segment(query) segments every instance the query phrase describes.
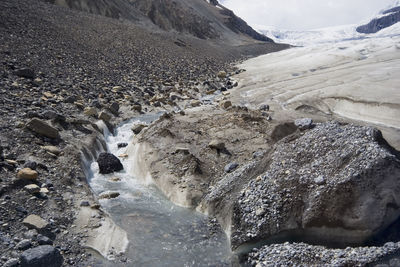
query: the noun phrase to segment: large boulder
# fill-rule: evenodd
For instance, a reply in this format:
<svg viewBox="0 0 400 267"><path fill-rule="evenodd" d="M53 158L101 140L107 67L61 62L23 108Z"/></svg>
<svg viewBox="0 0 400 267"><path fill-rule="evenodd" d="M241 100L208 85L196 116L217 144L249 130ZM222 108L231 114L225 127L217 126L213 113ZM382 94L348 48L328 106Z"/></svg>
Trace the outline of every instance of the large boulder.
<svg viewBox="0 0 400 267"><path fill-rule="evenodd" d="M311 130L298 134L297 138L291 136L278 142L271 156L271 162L264 173L251 181L242 191L235 205L232 220L232 244L235 248L247 242L296 240L328 245L353 245L362 244L397 220L400 214L400 164L399 153L388 145L379 131L373 128L347 125L331 122L317 125Z"/></svg>
<svg viewBox="0 0 400 267"><path fill-rule="evenodd" d="M62 266L63 258L59 251L53 247L49 245L42 245L25 251L22 253L20 259L21 263L21 267L57 267Z"/></svg>
<svg viewBox="0 0 400 267"><path fill-rule="evenodd" d="M98 158L97 161L97 162L99 166L99 172L102 174L107 174L123 170L123 166L120 161L117 157L110 153L101 153Z"/></svg>

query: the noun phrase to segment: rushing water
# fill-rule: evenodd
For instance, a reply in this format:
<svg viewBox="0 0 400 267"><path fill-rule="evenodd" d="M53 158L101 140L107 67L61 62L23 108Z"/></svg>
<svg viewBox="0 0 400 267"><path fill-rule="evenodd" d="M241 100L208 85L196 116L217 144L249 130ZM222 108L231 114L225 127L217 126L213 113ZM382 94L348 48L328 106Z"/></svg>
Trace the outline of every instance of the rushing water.
<svg viewBox="0 0 400 267"><path fill-rule="evenodd" d="M121 194L118 198L107 200L100 200L101 205L112 217L115 223L127 232L129 241L129 246L126 253L127 261L124 266L229 266L231 254L227 237L220 228L215 226L206 216L196 212L173 204L153 185L144 185L135 177L131 176L129 160L121 160L125 170L117 173L106 175L99 174L97 162L92 162L89 180L90 185L97 195L105 191L116 191ZM149 123L158 117L154 115L147 115L132 120L121 125L117 130L115 135L106 134L107 150L117 156L124 153L127 148L118 148L118 143L129 143L133 137L131 126L139 122ZM120 181L111 181L112 177L118 177Z"/></svg>

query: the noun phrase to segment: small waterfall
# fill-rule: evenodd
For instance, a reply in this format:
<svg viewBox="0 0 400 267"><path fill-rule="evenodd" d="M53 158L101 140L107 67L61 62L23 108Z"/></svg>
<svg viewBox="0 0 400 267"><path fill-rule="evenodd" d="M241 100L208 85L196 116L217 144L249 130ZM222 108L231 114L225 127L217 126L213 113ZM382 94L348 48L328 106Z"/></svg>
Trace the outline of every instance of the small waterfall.
<svg viewBox="0 0 400 267"><path fill-rule="evenodd" d="M96 148L82 152L88 180L93 191L98 195L106 191L119 192L119 197L112 199L101 199L100 204L110 215L117 225L126 231L130 243L126 252L127 262L125 266L231 266L231 253L228 238L215 221L211 221L203 214L173 204L152 184L146 183L144 177L133 177L131 168L135 167L131 160L124 155L128 147L117 146L121 143L132 143L134 135L131 129L135 123L150 123L158 118L160 114L153 114L136 118L124 123L117 128L114 136L109 132L107 127L101 123L97 125L105 133L104 140L98 138L93 143ZM122 155L120 159L124 167L123 171L105 175L99 174L98 165L95 160L100 152L106 150L118 157Z"/></svg>

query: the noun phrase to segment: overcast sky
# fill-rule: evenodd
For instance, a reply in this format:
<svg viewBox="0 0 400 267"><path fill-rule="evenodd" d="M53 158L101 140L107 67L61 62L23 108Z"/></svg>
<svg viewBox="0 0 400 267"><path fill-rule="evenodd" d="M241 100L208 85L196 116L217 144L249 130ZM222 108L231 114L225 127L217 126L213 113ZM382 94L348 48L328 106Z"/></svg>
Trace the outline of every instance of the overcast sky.
<svg viewBox="0 0 400 267"><path fill-rule="evenodd" d="M220 0L220 2L228 8L233 10L238 16L242 18L252 26L257 25L275 26L280 29L302 30L349 24L357 24L362 21L369 18L387 6L397 1L395 0Z"/></svg>

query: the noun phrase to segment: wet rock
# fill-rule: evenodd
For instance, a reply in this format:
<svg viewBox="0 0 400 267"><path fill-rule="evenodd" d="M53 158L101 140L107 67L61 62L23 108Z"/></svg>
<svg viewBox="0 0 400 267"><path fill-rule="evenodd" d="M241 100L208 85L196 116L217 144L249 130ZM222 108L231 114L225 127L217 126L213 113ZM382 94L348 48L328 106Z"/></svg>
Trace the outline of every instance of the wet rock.
<svg viewBox="0 0 400 267"><path fill-rule="evenodd" d="M301 130L304 130L312 128L313 124L313 123L312 119L308 118L305 118L301 119L296 119L294 123L296 127L297 127Z"/></svg>
<svg viewBox="0 0 400 267"><path fill-rule="evenodd" d="M142 124L135 124L131 129L136 135L140 133L144 128L148 127L148 125Z"/></svg>
<svg viewBox="0 0 400 267"><path fill-rule="evenodd" d="M34 79L35 77L35 73L32 69L28 68L22 68L17 70L13 73L16 75L20 77L26 78L29 79Z"/></svg>
<svg viewBox="0 0 400 267"><path fill-rule="evenodd" d="M118 177L113 177L109 180L113 182L118 182L122 180Z"/></svg>
<svg viewBox="0 0 400 267"><path fill-rule="evenodd" d="M134 104L136 105L132 105L132 110L134 110L138 112L141 112L142 110L142 106L139 104Z"/></svg>
<svg viewBox="0 0 400 267"><path fill-rule="evenodd" d="M222 106L225 110L226 109L232 106L232 102L230 101L223 101L221 104L221 108Z"/></svg>
<svg viewBox="0 0 400 267"><path fill-rule="evenodd" d="M27 239L25 239L21 241L16 245L16 248L19 250L25 250L29 249L32 245L31 241Z"/></svg>
<svg viewBox="0 0 400 267"><path fill-rule="evenodd" d="M101 174L107 174L120 171L123 169L123 166L120 161L117 157L110 153L101 153L98 158L97 161L97 162L99 166L99 170Z"/></svg>
<svg viewBox="0 0 400 267"><path fill-rule="evenodd" d="M118 192L106 191L108 192L104 192L99 195L99 198L102 199L109 199L116 198L121 194Z"/></svg>
<svg viewBox="0 0 400 267"><path fill-rule="evenodd" d="M60 253L57 249L49 245L43 245L27 250L23 252L20 258L21 263L21 267L42 267L46 266L57 267L62 266L63 258Z"/></svg>
<svg viewBox="0 0 400 267"><path fill-rule="evenodd" d="M51 126L47 123L39 119L35 118L32 119L32 120L27 123L26 127L31 130L43 136L54 139L58 139L60 137L59 132L57 129Z"/></svg>
<svg viewBox="0 0 400 267"><path fill-rule="evenodd" d="M106 122L109 122L111 120L112 116L108 113L104 111L103 111L99 114L98 118Z"/></svg>
<svg viewBox="0 0 400 267"><path fill-rule="evenodd" d="M35 171L29 168L23 168L25 169L21 169L17 174L17 176L19 179L36 180L38 177L38 173Z"/></svg>
<svg viewBox="0 0 400 267"><path fill-rule="evenodd" d="M128 146L128 143L118 143L117 146L119 148L123 148Z"/></svg>
<svg viewBox="0 0 400 267"><path fill-rule="evenodd" d="M39 193L41 189L38 185L34 184L29 184L31 185L27 185L23 188L29 193L32 194Z"/></svg>
<svg viewBox="0 0 400 267"><path fill-rule="evenodd" d="M244 243L257 240L274 238L284 232L288 235L293 231L299 240L318 242L322 244L351 245L359 245L386 228L400 216L400 202L392 196L400 194L400 160L379 134L370 128L332 122L330 123L317 124L314 128L295 138L279 141L271 156L272 160L266 172L257 179L252 180L243 191L236 204L232 229L232 243L234 247ZM265 209L265 214L258 214L257 209Z"/></svg>
<svg viewBox="0 0 400 267"><path fill-rule="evenodd" d="M238 163L234 162L228 164L224 167L224 171L227 173L229 173L236 169L239 165Z"/></svg>
<svg viewBox="0 0 400 267"><path fill-rule="evenodd" d="M119 104L116 102L112 103L109 107L109 110L116 116L118 116L119 112L119 108L120 108Z"/></svg>

